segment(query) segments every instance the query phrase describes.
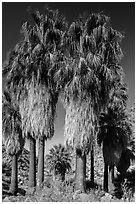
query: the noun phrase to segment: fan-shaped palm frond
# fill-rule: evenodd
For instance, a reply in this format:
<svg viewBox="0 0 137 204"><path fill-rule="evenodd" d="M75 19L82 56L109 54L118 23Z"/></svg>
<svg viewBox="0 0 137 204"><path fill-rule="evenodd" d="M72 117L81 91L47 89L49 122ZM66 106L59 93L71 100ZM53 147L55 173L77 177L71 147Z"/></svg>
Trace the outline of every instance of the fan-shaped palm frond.
<svg viewBox="0 0 137 204"><path fill-rule="evenodd" d="M28 120L31 121L31 134L36 136L42 134L48 137L53 137L53 131L48 132L54 127L45 127L45 125L51 126L54 119L55 111L55 107L58 100L59 91L61 90L60 76L57 74L62 67L65 67L65 59L63 56L62 48L63 35L66 28L67 24L63 16L60 15L58 11L54 11L47 9L43 15L38 11L32 12L32 17L34 21L34 25L33 26L26 22L22 27L22 31L24 38L24 40L16 45L13 51L15 52L14 56L11 55L11 59L8 65L5 66L4 70L6 70L9 66L9 70L7 76L7 86L13 91L20 103L20 107L21 113L23 120L23 133L27 133L28 129ZM45 117L46 122L50 116L49 122L43 123ZM33 114L30 114L30 111L33 111Z"/></svg>
<svg viewBox="0 0 137 204"><path fill-rule="evenodd" d="M132 133L132 125L129 119L129 115L126 110L126 109L120 106L114 106L110 108L108 108L107 113L103 113L100 115L100 119L99 123L100 125L98 137L98 142L99 144L103 143L103 146L106 145L106 148L104 150L104 157L109 165L113 165L118 164L120 158L122 153L129 145L130 140L130 136ZM117 161L114 161L114 152L120 153L119 154ZM107 145L109 145L111 146L110 151L109 153ZM114 150L112 152L111 150L112 146ZM109 159L106 158L109 157ZM106 152L107 149L107 154ZM113 158L112 156L113 154Z"/></svg>
<svg viewBox="0 0 137 204"><path fill-rule="evenodd" d="M79 20L79 19L71 24L69 28L67 33L68 41L66 39L66 43L68 46L69 51L71 60L68 67L69 71L64 69L64 74L72 73L64 88L64 98L63 98L66 109L72 109L74 104L79 104L80 107L85 106L81 103L85 104L86 102L91 104L93 112L97 115L101 109L106 105L110 96L110 92L116 85L115 80L119 81L122 80L121 74L122 70L119 64L120 58L119 56L115 61L111 59L114 55L111 49L113 45L113 52L114 50L114 42L120 47L119 43L122 36L120 33L111 28L110 23L110 19L106 16L100 13L101 14L92 14L87 18L83 21ZM75 111L70 111L66 114L71 114L74 118L78 117L81 121L84 116L82 113L80 118L79 113L78 111L74 114L71 113L77 111L76 105L74 107ZM69 118L69 116L66 116L66 122L68 126L67 119L74 124ZM66 129L73 128L73 125L69 125ZM93 116L91 109L88 113ZM77 119L77 125L75 121L76 126L80 125ZM89 133L87 131L87 138L90 134L90 130ZM115 55L119 55L117 51ZM68 138L72 134L68 134ZM80 134L83 139L84 137ZM69 132L74 132L70 130ZM82 112L82 108L81 109L81 114ZM64 134L67 135L67 133Z"/></svg>
<svg viewBox="0 0 137 204"><path fill-rule="evenodd" d="M18 157L22 152L24 146L25 140L23 137L22 132L22 123L17 102L14 101L10 92L4 91L3 95L2 96L2 125L3 141L5 145L7 153L12 157L12 170L11 179L10 192L14 194L14 196L17 192L18 188Z"/></svg>
<svg viewBox="0 0 137 204"><path fill-rule="evenodd" d="M22 130L21 126L22 122L21 121L21 117L19 113L19 109L16 103L12 100L10 95L9 93L5 91L3 94L2 101L3 102L2 107L2 117L3 127L2 125L3 133L3 140L6 146L6 149L9 155L11 155L11 156L15 154L17 155L21 154L23 146L24 146L24 140L22 136Z"/></svg>
<svg viewBox="0 0 137 204"><path fill-rule="evenodd" d="M68 153L68 151L63 145L59 144L60 145L54 145L54 147L49 150L49 154L46 157L46 159L50 172L53 172L53 174L58 175L58 174L62 176L62 180L63 178L64 180L66 171L71 169L71 155L69 151Z"/></svg>

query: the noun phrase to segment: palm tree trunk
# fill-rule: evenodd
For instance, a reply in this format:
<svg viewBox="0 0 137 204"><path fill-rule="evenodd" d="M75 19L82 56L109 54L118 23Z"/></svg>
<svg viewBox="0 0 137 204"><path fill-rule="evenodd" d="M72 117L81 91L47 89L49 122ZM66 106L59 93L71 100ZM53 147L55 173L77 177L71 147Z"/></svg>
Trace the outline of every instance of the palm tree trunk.
<svg viewBox="0 0 137 204"><path fill-rule="evenodd" d="M65 169L64 171L62 169L61 175L61 177L62 183L65 179Z"/></svg>
<svg viewBox="0 0 137 204"><path fill-rule="evenodd" d="M114 166L112 166L111 173L111 178L113 184L114 182Z"/></svg>
<svg viewBox="0 0 137 204"><path fill-rule="evenodd" d="M18 188L18 160L17 155L13 155L12 160L12 170L11 179L10 192L14 195L16 195Z"/></svg>
<svg viewBox="0 0 137 204"><path fill-rule="evenodd" d="M30 135L29 140L30 138L30 159L29 174L29 186L31 187L35 187L36 185L36 140L32 137Z"/></svg>
<svg viewBox="0 0 137 204"><path fill-rule="evenodd" d="M108 166L104 161L104 184L103 185L104 191L108 192Z"/></svg>
<svg viewBox="0 0 137 204"><path fill-rule="evenodd" d="M86 166L87 158L85 156L84 168L85 180L86 178Z"/></svg>
<svg viewBox="0 0 137 204"><path fill-rule="evenodd" d="M94 150L92 145L91 156L91 173L90 177L91 181L91 185L94 186Z"/></svg>
<svg viewBox="0 0 137 204"><path fill-rule="evenodd" d="M38 156L39 154L38 163L38 186L41 186L42 182L43 184L44 178L44 155L45 143L45 139L44 138L40 138L39 141L39 152Z"/></svg>
<svg viewBox="0 0 137 204"><path fill-rule="evenodd" d="M111 190L111 191L115 189L114 182L114 166L110 166L112 167L109 167L108 180L108 191Z"/></svg>
<svg viewBox="0 0 137 204"><path fill-rule="evenodd" d="M76 150L76 173L75 182L75 186L76 190L80 190L81 192L85 192L85 169L86 157L85 153L83 156L82 153L80 150Z"/></svg>

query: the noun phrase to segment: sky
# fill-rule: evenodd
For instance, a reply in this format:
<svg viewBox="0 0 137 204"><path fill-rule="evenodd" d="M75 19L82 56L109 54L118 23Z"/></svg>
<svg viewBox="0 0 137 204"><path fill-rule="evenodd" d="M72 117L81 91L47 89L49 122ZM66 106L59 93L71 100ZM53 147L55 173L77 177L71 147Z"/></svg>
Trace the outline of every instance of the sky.
<svg viewBox="0 0 137 204"><path fill-rule="evenodd" d="M70 23L75 19L81 14L88 13L94 13L103 11L105 15L111 16L111 24L113 28L123 33L125 37L121 45L124 53L124 57L121 62L125 73L125 80L128 85L128 92L129 98L128 107L134 103L135 99L135 3L131 2L50 2L46 3L42 2L3 2L2 5L2 61L4 61L9 50L11 50L14 46L20 39L20 32L21 26L25 21L30 21L30 17L28 13L28 9L32 8L33 9L37 9L43 11L43 7L48 7L52 9L58 9L65 16L69 23ZM65 111L60 101L57 105L57 115L55 125L55 133L53 138L51 141L47 141L46 146L47 150L51 148L53 144L64 143L64 139L63 137L64 131ZM27 147L28 149L28 142Z"/></svg>

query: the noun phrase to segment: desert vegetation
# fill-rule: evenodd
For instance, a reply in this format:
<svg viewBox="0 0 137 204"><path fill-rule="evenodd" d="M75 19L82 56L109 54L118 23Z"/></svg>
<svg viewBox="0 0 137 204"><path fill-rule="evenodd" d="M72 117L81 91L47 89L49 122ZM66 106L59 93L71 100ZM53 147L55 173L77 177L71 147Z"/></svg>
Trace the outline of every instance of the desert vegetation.
<svg viewBox="0 0 137 204"><path fill-rule="evenodd" d="M124 79L124 72L121 65L121 61L123 54L121 47L121 43L123 35L112 27L110 23L110 18L102 13L92 13L86 16L81 16L71 23L67 22L64 16L60 14L58 10L45 9L42 14L37 10L30 13L32 21L23 23L21 30L22 40L16 44L3 65L2 74L6 81L5 89L3 94L2 107L3 137L3 201L31 201L38 202L60 201L64 202L75 201L83 201L87 202L98 201L134 201L135 185L135 168L134 164L135 156L135 134L134 130L135 118L135 105L129 110L127 106L128 97L127 90L127 86ZM56 112L56 105L60 99L66 111L64 135L65 145L58 144L52 147L45 157L45 145L46 141L54 136L54 127ZM24 156L24 146L26 139L29 139L30 145L29 157ZM21 158L24 165L27 166L23 176L20 175L23 170L18 164ZM36 141L38 141L38 158L36 155ZM6 179L6 171L9 172L10 178ZM96 173L102 168L102 175ZM98 183L101 178L103 183Z"/></svg>

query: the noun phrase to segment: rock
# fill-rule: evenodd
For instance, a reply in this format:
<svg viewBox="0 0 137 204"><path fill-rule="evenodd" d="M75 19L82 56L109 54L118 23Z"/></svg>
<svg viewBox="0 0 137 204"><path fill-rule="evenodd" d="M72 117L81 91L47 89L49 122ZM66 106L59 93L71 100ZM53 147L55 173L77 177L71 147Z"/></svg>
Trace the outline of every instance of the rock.
<svg viewBox="0 0 137 204"><path fill-rule="evenodd" d="M79 197L77 196L82 192L80 190L76 190L73 196L73 200L75 200Z"/></svg>
<svg viewBox="0 0 137 204"><path fill-rule="evenodd" d="M112 198L112 195L108 193L105 193L105 196L109 198Z"/></svg>
<svg viewBox="0 0 137 204"><path fill-rule="evenodd" d="M90 193L90 194L83 193L79 194L79 197L82 202L96 202L97 200L97 198L95 194L91 192Z"/></svg>
<svg viewBox="0 0 137 204"><path fill-rule="evenodd" d="M100 198L100 201L103 202L110 202L111 200L111 199L104 196Z"/></svg>
<svg viewBox="0 0 137 204"><path fill-rule="evenodd" d="M23 185L23 181L22 180L18 183L21 185Z"/></svg>
<svg viewBox="0 0 137 204"><path fill-rule="evenodd" d="M77 190L76 189L75 194L80 194L81 192L81 190Z"/></svg>
<svg viewBox="0 0 137 204"><path fill-rule="evenodd" d="M118 199L116 198L111 201L113 202L124 202L124 200Z"/></svg>
<svg viewBox="0 0 137 204"><path fill-rule="evenodd" d="M90 201L90 195L89 195L85 193L81 193L80 195L79 193L79 196L82 202L86 202Z"/></svg>
<svg viewBox="0 0 137 204"><path fill-rule="evenodd" d="M26 195L34 195L34 194L36 190L36 188L34 187L32 187L26 190Z"/></svg>
<svg viewBox="0 0 137 204"><path fill-rule="evenodd" d="M28 197L27 197L24 202L30 202L30 198Z"/></svg>
<svg viewBox="0 0 137 204"><path fill-rule="evenodd" d="M110 202L112 199L112 195L108 193L104 193L106 194L102 197L101 197L100 201L103 202Z"/></svg>
<svg viewBox="0 0 137 204"><path fill-rule="evenodd" d="M6 196L3 200L3 202L10 202L9 198L7 197Z"/></svg>

